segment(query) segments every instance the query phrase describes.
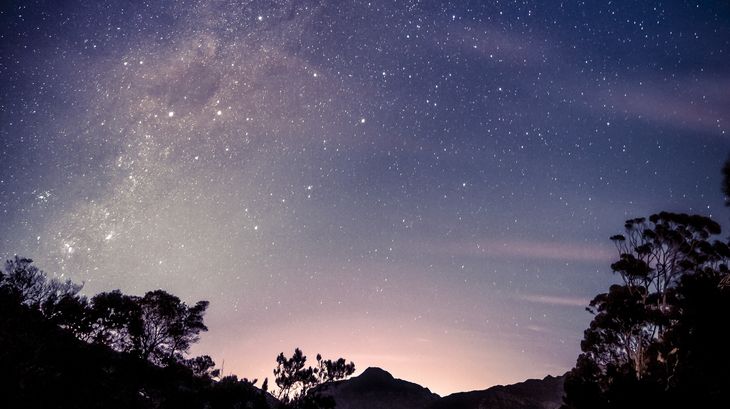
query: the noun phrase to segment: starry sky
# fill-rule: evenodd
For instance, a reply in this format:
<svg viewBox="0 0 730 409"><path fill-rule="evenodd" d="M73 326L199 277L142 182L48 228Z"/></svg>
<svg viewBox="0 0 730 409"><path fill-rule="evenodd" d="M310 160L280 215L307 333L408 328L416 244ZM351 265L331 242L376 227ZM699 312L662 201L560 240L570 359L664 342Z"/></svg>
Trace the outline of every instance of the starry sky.
<svg viewBox="0 0 730 409"><path fill-rule="evenodd" d="M191 303L204 298L212 302L206 318L210 330L192 352L210 354L225 372L256 379L270 376L276 354L301 346L306 354L353 359L360 370L375 365L443 394L565 372L574 364L583 330L592 318L583 310L589 299L615 281L608 267L617 254L607 237L620 232L624 220L663 210L702 213L723 222L730 220L720 189L720 169L730 149L730 3L723 1L295 1L184 0L8 1L0 6L0 256L27 255L49 273L85 283L86 295L117 288L133 295L161 287Z"/></svg>

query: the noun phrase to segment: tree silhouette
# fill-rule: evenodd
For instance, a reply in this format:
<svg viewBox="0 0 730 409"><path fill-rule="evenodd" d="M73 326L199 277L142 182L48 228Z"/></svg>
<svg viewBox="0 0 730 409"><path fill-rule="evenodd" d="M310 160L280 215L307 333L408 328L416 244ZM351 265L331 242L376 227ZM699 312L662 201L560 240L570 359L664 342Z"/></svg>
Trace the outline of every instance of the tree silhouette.
<svg viewBox="0 0 730 409"><path fill-rule="evenodd" d="M126 295L117 290L98 294L89 299L78 294L82 286L75 284L69 280L61 281L55 278L49 279L46 273L34 266L31 259L16 256L11 260L7 260L0 276L0 285L9 295L17 298L21 304L38 311L49 321L70 332L80 340L109 347L120 352L130 352L144 359L163 366L173 362L186 362L182 355L187 352L192 344L198 341L200 332L208 331L203 319L209 303L202 300L189 307L177 297L162 290L151 291L140 297ZM192 367L198 368L200 361Z"/></svg>
<svg viewBox="0 0 730 409"><path fill-rule="evenodd" d="M619 253L619 260L611 265L612 270L620 275L623 284L611 286L608 292L597 296L591 301L589 309L595 316L584 336L581 346L583 352L566 380L565 408L618 408L655 406L660 402L669 407L687 398L687 373L704 372L720 376L714 384L730 386L727 374L711 360L702 357L704 353L724 354L720 349L706 350L721 334L718 326L704 323L710 316L714 324L730 323L727 313L717 316L717 311L727 311L728 293L721 284L728 276L727 261L730 257L730 251L727 244L713 238L721 233L720 226L708 217L664 212L649 217L627 220L624 234L611 237Z"/></svg>
<svg viewBox="0 0 730 409"><path fill-rule="evenodd" d="M34 408L82 409L89 408L227 409L234 408L269 409L269 395L255 387L255 382L231 376L216 381L219 373L209 355L187 359L182 356L205 328L202 317L209 303L202 301L189 308L176 297L161 290L149 292L143 297L125 295L117 290L87 298L77 294L79 286L50 279L27 258L18 257L8 261L0 274L0 389L0 405L3 409ZM146 359L141 359L144 351L140 347L148 347Z"/></svg>
<svg viewBox="0 0 730 409"><path fill-rule="evenodd" d="M147 293L136 302L139 307L139 319L138 324L129 328L133 351L143 358L159 364L181 359L181 354L188 351L192 343L197 342L201 331L208 331L203 321L204 314L209 304L207 301L200 301L190 308L177 297L162 290L155 290Z"/></svg>
<svg viewBox="0 0 730 409"><path fill-rule="evenodd" d="M320 354L317 354L316 358L318 366L315 370L315 374L317 377L320 384L327 383L347 378L355 372L355 366L353 362L347 363L344 358L340 358L335 361L329 360L323 360Z"/></svg>
<svg viewBox="0 0 730 409"><path fill-rule="evenodd" d="M215 363L209 355L203 355L192 358L184 360L182 364L191 369L194 375L202 377L204 376L217 377L221 372L213 367L215 367Z"/></svg>
<svg viewBox="0 0 730 409"><path fill-rule="evenodd" d="M138 298L124 294L118 290L100 293L92 297L87 315L87 319L90 323L89 341L106 345L118 351L129 352L133 350L135 346L133 334L141 334L143 326L141 311Z"/></svg>
<svg viewBox="0 0 730 409"><path fill-rule="evenodd" d="M309 388L316 383L316 378L312 367L305 367L307 358L299 348L296 348L291 358L286 358L283 352L278 355L276 359L277 365L273 372L275 377L275 382L279 389L276 396L282 402L287 403L299 396L305 395Z"/></svg>
<svg viewBox="0 0 730 409"><path fill-rule="evenodd" d="M6 286L12 291L16 292L21 299L23 304L39 309L47 316L53 316L56 312L56 307L61 300L68 297L75 297L81 289L81 285L74 284L69 280L63 281L53 278L49 280L46 273L34 266L32 259L20 257L16 255L14 259L6 261L0 285Z"/></svg>
<svg viewBox="0 0 730 409"><path fill-rule="evenodd" d="M353 362L346 363L345 359L341 358L335 361L329 360L323 360L320 354L316 356L318 367L306 366L307 358L300 349L296 348L293 355L289 358L285 357L282 351L276 358L277 366L274 370L275 382L279 389L275 396L288 408L305 409L326 409L335 407L335 402L331 397L320 395L318 388L321 385L348 377L356 370Z"/></svg>

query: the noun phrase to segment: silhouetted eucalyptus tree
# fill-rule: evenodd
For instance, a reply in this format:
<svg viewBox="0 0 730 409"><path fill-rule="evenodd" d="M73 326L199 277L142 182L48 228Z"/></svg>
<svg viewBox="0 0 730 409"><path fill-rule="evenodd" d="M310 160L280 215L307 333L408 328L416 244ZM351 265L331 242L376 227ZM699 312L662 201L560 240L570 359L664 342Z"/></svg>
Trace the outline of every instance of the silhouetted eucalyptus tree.
<svg viewBox="0 0 730 409"><path fill-rule="evenodd" d="M589 311L595 315L581 344L582 353L566 381L565 408L620 408L681 402L683 388L680 379L687 379L682 373L698 364L696 357L700 344L690 342L699 322L698 308L708 315L714 312L697 304L704 298L696 291L700 282L717 308L728 302L730 295L720 284L728 275L727 263L730 253L727 244L712 238L720 234L720 226L708 217L663 212L651 216L648 221L643 218L627 220L624 234L611 237L619 253L619 260L611 265L612 270L620 275L623 284L611 286L608 293L598 295L591 301ZM705 333L721 336L720 327L705 326ZM727 311L713 319L717 323L730 323ZM718 372L710 361L704 361L708 366L701 371Z"/></svg>

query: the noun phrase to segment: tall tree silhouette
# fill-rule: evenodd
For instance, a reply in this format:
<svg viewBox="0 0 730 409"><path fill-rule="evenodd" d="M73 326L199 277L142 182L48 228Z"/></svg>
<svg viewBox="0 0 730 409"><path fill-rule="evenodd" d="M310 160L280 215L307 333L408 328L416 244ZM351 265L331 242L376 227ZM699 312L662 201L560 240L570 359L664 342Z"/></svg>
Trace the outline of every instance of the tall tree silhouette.
<svg viewBox="0 0 730 409"><path fill-rule="evenodd" d="M722 336L721 327L704 324L711 315L715 324L730 324L727 310L718 317L710 305L722 312L730 296L720 283L728 276L727 262L730 257L730 250L726 243L713 239L721 233L720 226L711 219L703 216L661 212L650 217L627 220L624 234L611 237L619 253L619 260L610 266L621 277L623 284L611 286L608 292L597 296L591 301L589 309L595 316L581 343L582 354L566 380L565 408L622 408L656 406L661 402L670 406L686 398L688 373L703 372L719 375L718 384L729 386L727 374L717 365L722 359L713 362L700 357L704 348L713 344L707 342ZM721 350L706 353L725 354Z"/></svg>

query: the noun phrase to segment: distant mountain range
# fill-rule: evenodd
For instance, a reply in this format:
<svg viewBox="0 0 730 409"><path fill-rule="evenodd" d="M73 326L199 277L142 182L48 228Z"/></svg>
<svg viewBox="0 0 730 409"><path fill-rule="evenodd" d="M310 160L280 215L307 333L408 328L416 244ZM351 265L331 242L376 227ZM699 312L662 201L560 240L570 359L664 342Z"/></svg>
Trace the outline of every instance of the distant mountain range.
<svg viewBox="0 0 730 409"><path fill-rule="evenodd" d="M370 367L357 377L324 385L320 389L321 394L331 396L335 399L338 409L557 409L562 403L564 376L555 377L548 376L541 380L532 379L512 385L491 387L485 390L457 393L442 397L417 384L395 378L383 369Z"/></svg>

